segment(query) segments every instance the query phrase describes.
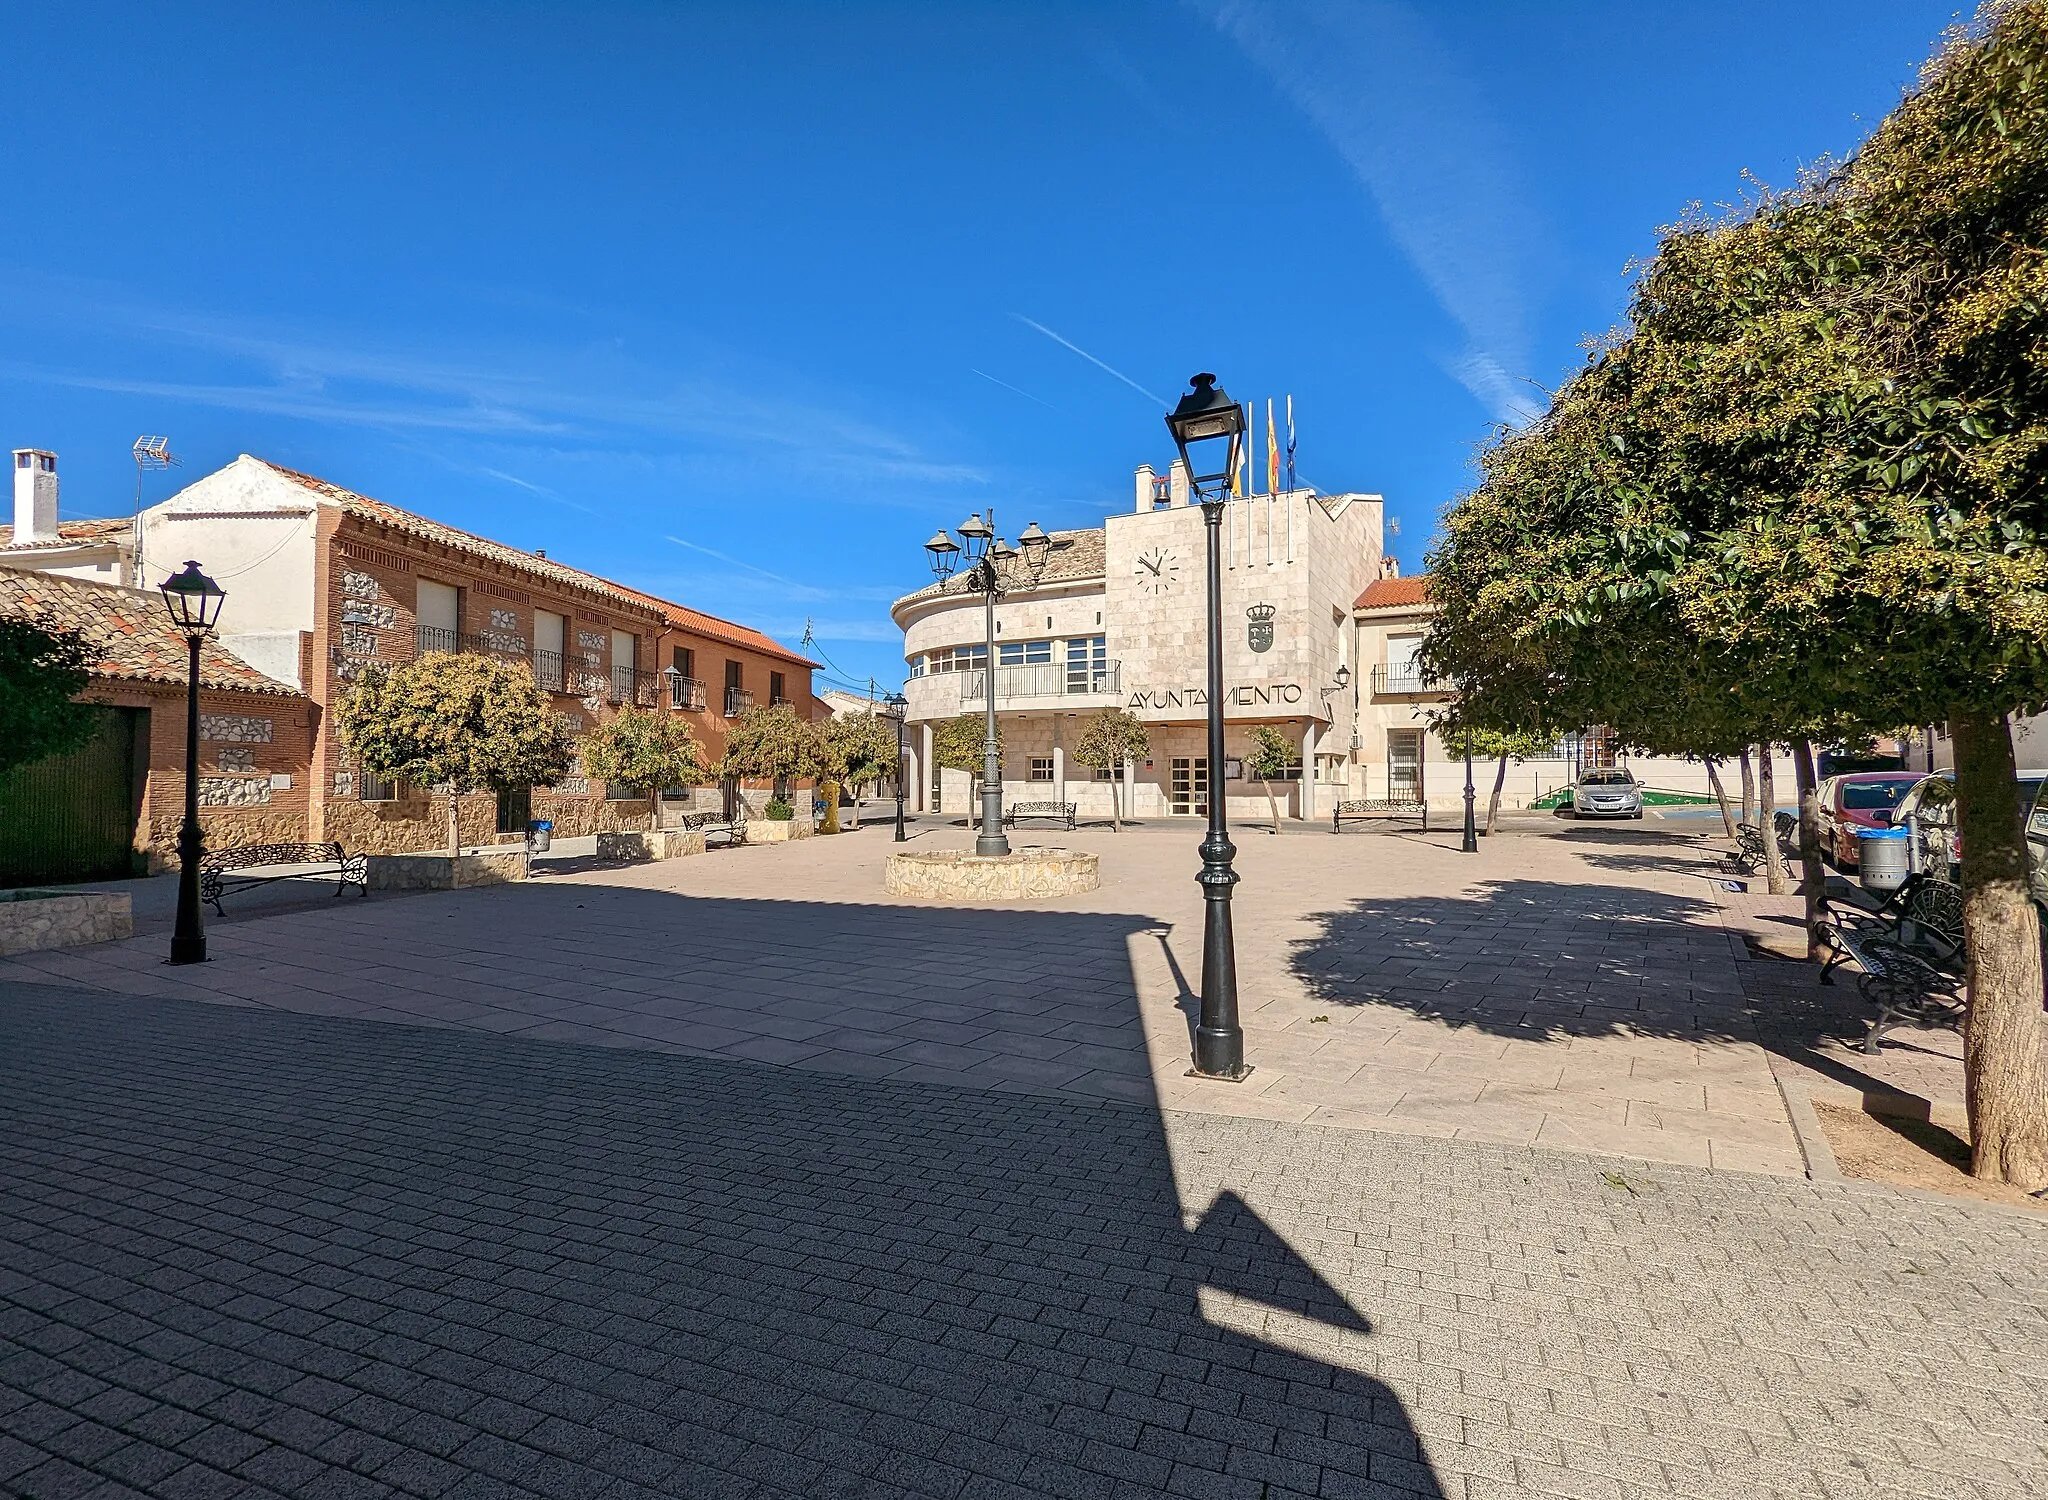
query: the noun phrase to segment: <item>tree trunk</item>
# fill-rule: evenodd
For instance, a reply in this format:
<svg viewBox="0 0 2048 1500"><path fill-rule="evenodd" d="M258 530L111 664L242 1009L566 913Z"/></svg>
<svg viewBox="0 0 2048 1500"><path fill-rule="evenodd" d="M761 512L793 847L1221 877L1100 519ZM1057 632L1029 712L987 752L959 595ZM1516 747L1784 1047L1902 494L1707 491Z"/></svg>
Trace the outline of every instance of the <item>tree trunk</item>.
<svg viewBox="0 0 2048 1500"><path fill-rule="evenodd" d="M1269 804L1269 808L1272 824L1272 832L1277 836L1281 831L1280 817L1275 797L1269 780L1262 778L1262 782Z"/></svg>
<svg viewBox="0 0 2048 1500"><path fill-rule="evenodd" d="M1775 790L1772 745L1766 744L1760 748L1758 772L1758 816L1755 824L1762 833L1766 857L1767 890L1773 895L1786 895L1787 885L1784 864L1774 828Z"/></svg>
<svg viewBox="0 0 2048 1500"><path fill-rule="evenodd" d="M1484 832L1488 837L1493 834L1507 774L1509 758L1506 754L1499 757L1496 778L1489 803Z"/></svg>
<svg viewBox="0 0 2048 1500"><path fill-rule="evenodd" d="M1111 782L1112 810L1112 820L1113 832L1120 832L1121 825L1120 806L1120 787L1122 783L1121 766L1114 767L1117 774L1113 775Z"/></svg>
<svg viewBox="0 0 2048 1500"><path fill-rule="evenodd" d="M1801 738L1793 743L1795 774L1799 796L1799 843L1809 961L1825 961L1829 951L1819 934L1826 915L1826 874L1820 851L1820 815L1814 757L1810 742Z"/></svg>
<svg viewBox="0 0 2048 1500"><path fill-rule="evenodd" d="M452 787L447 795L449 848L451 856L460 856L458 795Z"/></svg>
<svg viewBox="0 0 2048 1500"><path fill-rule="evenodd" d="M1966 1100L1974 1153L1972 1171L1978 1179L2011 1183L2033 1192L2048 1186L2048 1079L2042 1056L2043 982L2040 923L2029 894L2028 861L2010 732L2002 714L1962 713L1951 718L1958 803L1958 830L1963 852L1964 924L1969 1011L1964 1034Z"/></svg>
<svg viewBox="0 0 2048 1500"><path fill-rule="evenodd" d="M851 802L852 813L851 830L858 831L860 827L861 801L861 791L860 786L857 782L853 787Z"/></svg>
<svg viewBox="0 0 2048 1500"><path fill-rule="evenodd" d="M1723 818L1726 836L1732 840L1736 837L1736 821L1731 811L1728 796L1719 775L1715 760L1711 757L1705 757L1704 762L1708 779Z"/></svg>
<svg viewBox="0 0 2048 1500"><path fill-rule="evenodd" d="M1750 748L1745 746L1740 753L1740 768L1742 795L1741 822L1754 826L1757 820L1755 815L1756 799L1756 788Z"/></svg>

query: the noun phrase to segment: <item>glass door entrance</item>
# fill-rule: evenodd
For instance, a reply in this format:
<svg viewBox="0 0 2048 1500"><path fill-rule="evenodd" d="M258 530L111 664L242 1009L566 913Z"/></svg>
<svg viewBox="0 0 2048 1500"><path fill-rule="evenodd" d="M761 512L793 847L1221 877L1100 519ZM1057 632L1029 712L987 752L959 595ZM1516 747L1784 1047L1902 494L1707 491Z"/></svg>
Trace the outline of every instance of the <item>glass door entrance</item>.
<svg viewBox="0 0 2048 1500"><path fill-rule="evenodd" d="M1206 757L1175 757L1170 760L1170 812L1176 815L1191 815L1204 817L1208 816L1208 763Z"/></svg>

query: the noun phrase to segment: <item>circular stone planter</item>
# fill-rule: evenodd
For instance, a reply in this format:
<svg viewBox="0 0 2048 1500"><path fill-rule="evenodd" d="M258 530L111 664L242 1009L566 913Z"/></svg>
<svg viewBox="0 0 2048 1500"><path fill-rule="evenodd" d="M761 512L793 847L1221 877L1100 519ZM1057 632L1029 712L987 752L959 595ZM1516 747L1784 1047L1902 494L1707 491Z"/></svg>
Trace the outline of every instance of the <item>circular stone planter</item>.
<svg viewBox="0 0 2048 1500"><path fill-rule="evenodd" d="M1045 898L1092 891L1099 886L1099 855L1064 848L1026 846L1006 856L983 856L963 851L895 851L888 855L884 887L890 894L939 899L975 901Z"/></svg>

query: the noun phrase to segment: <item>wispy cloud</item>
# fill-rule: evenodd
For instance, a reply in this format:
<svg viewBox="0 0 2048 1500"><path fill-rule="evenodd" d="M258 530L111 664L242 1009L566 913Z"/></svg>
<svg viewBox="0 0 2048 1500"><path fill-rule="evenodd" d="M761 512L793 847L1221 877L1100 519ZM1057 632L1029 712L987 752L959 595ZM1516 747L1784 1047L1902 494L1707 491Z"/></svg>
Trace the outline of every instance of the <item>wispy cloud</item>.
<svg viewBox="0 0 2048 1500"><path fill-rule="evenodd" d="M1038 397L977 368L969 367L971 372L985 380L1056 412L1062 410Z"/></svg>
<svg viewBox="0 0 2048 1500"><path fill-rule="evenodd" d="M732 557L727 554L673 535L666 535L665 539L675 545L713 558L732 567L740 568L782 585L792 588L804 588L808 587L778 574Z"/></svg>
<svg viewBox="0 0 2048 1500"><path fill-rule="evenodd" d="M1443 357L1442 363L1499 421L1521 424L1543 408L1542 396L1523 380L1531 365L1529 322L1553 261L1548 225L1512 168L1514 135L1493 116L1486 99L1408 6L1391 3L1278 3L1274 0L1195 0L1199 7L1321 132L1374 202L1392 238L1466 338L1466 348Z"/></svg>
<svg viewBox="0 0 2048 1500"><path fill-rule="evenodd" d="M122 290L74 280L0 270L0 306L9 322L93 330L122 369L0 363L0 381L33 382L186 402L242 412L404 432L433 431L507 440L610 442L637 448L678 445L706 453L746 454L757 469L769 461L791 478L879 484L979 486L990 478L979 465L934 456L912 440L844 410L791 393L802 382L765 373L752 385L647 368L604 343L566 350L534 347L477 350L471 358L450 360L267 323L145 305ZM196 355L207 358L204 378L174 378L161 372L193 362Z"/></svg>
<svg viewBox="0 0 2048 1500"><path fill-rule="evenodd" d="M1167 408L1170 404L1120 371L1044 325L1021 314L1012 314L1021 322L1083 358L1162 407Z"/></svg>

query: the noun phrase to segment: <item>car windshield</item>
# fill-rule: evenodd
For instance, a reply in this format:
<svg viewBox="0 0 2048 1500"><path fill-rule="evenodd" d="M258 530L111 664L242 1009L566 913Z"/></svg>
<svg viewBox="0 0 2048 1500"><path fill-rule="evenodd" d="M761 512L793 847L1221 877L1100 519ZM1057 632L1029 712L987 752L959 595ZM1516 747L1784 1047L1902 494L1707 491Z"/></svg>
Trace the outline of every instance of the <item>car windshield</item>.
<svg viewBox="0 0 2048 1500"><path fill-rule="evenodd" d="M1841 805L1846 810L1873 810L1893 808L1915 783L1901 780L1881 782L1851 782L1844 785L1841 791Z"/></svg>
<svg viewBox="0 0 2048 1500"><path fill-rule="evenodd" d="M1580 782L1581 786L1622 787L1633 785L1632 777L1627 771L1591 771L1582 776Z"/></svg>

